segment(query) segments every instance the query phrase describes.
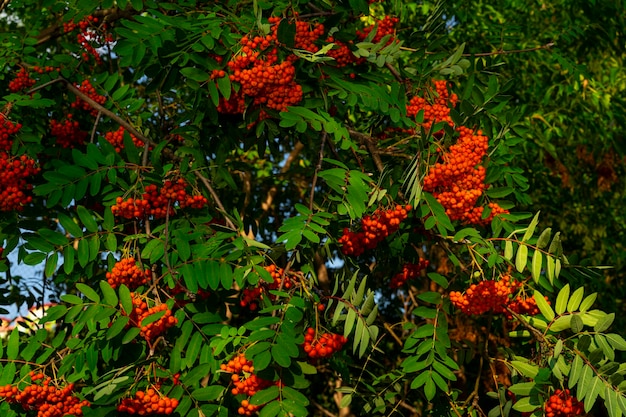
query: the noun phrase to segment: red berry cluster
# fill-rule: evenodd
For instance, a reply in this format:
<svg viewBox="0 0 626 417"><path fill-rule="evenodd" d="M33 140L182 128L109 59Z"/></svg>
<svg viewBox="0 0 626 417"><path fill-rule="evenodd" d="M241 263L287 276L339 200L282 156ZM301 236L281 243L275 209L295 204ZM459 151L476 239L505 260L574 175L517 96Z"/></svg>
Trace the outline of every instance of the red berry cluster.
<svg viewBox="0 0 626 417"><path fill-rule="evenodd" d="M166 180L161 188L153 184L146 186L141 199L129 198L125 200L121 197L116 198L116 204L111 207L112 213L116 216L128 219L141 219L151 216L155 218L164 218L168 216L173 216L176 212L176 207L197 209L203 208L208 204L208 200L203 195L189 195L186 190L188 186L185 180L181 178L176 181Z"/></svg>
<svg viewBox="0 0 626 417"><path fill-rule="evenodd" d="M242 298L240 302L241 307L248 307L251 311L255 311L258 307L263 295L267 293L271 290L275 290L280 288L285 289L289 289L296 284L292 277L297 274L293 272L288 275L284 273L284 269L273 264L265 267L272 277L273 281L269 283L262 282L256 287L243 289L242 294ZM274 298L273 294L269 294L270 299Z"/></svg>
<svg viewBox="0 0 626 417"><path fill-rule="evenodd" d="M72 119L73 115L72 114L68 114L63 122L60 122L54 119L50 119L50 135L56 138L55 144L63 148L75 148L75 147L85 143L88 133L80 129L79 122Z"/></svg>
<svg viewBox="0 0 626 417"><path fill-rule="evenodd" d="M118 130L110 132L106 132L104 136L107 141L113 145L117 153L120 153L124 148L124 138L125 128L121 126L118 129ZM143 148L144 142L133 135L131 133L130 136L134 145L139 148Z"/></svg>
<svg viewBox="0 0 626 417"><path fill-rule="evenodd" d="M367 215L362 218L361 223L361 231L357 232L350 231L348 228L344 228L343 234L338 241L341 246L341 250L344 255L351 256L359 256L365 252L365 250L373 249L382 241L390 235L398 230L400 223L408 217L408 212L413 208L409 205L404 206L398 205L393 210L387 210L377 209L371 216Z"/></svg>
<svg viewBox="0 0 626 417"><path fill-rule="evenodd" d="M274 382L263 379L254 374L254 367L252 362L245 357L245 354L239 354L238 356L228 361L228 363L220 365L221 370L225 372L232 373L231 380L234 386L231 391L232 395L246 394L249 398L261 390L281 382ZM243 400L238 410L239 415L252 415L261 409L261 407L250 404L248 400Z"/></svg>
<svg viewBox="0 0 626 417"><path fill-rule="evenodd" d="M323 333L316 338L316 332L314 328L308 328L305 333L305 341L303 345L303 349L310 359L328 358L341 349L348 340L342 335L331 333Z"/></svg>
<svg viewBox="0 0 626 417"><path fill-rule="evenodd" d="M5 152L0 152L0 211L11 211L15 210L20 211L28 204L32 201L32 197L24 192L32 189L32 185L26 179L40 173L40 168L35 166L35 161L27 156L13 157Z"/></svg>
<svg viewBox="0 0 626 417"><path fill-rule="evenodd" d="M519 314L527 314L531 315L538 314L539 311L536 305L534 298L518 296L514 298L512 296L522 285L521 283L512 279L509 275L505 275L499 281L489 280L482 281L478 284L473 284L463 293L456 291L450 292L449 297L453 305L468 315L480 315L488 312L492 312L498 314L503 314L508 318L513 318L507 308Z"/></svg>
<svg viewBox="0 0 626 417"><path fill-rule="evenodd" d="M145 391L137 391L132 398L124 398L117 408L117 411L130 414L137 414L141 416L148 415L171 415L178 405L178 400L162 395L152 388L151 388Z"/></svg>
<svg viewBox="0 0 626 417"><path fill-rule="evenodd" d="M106 101L106 97L98 94L95 88L94 88L89 80L85 80L78 86L77 86L79 90L97 103L103 106ZM96 109L92 108L90 104L77 97L75 101L71 105L71 107L81 110L87 111L93 116L97 116L98 112Z"/></svg>
<svg viewBox="0 0 626 417"><path fill-rule="evenodd" d="M131 293L133 304L133 309L130 315L129 326L134 326L140 328L140 335L148 342L156 340L158 337L168 329L176 325L178 321L172 314L171 311L166 304L161 304L151 307L137 295L135 293ZM165 312L159 319L144 326L142 323L146 318L161 311Z"/></svg>
<svg viewBox="0 0 626 417"><path fill-rule="evenodd" d="M553 395L548 399L545 405L545 417L574 417L584 415L584 405L582 401L578 401L576 398L571 396L569 389L564 390L557 389Z"/></svg>
<svg viewBox="0 0 626 417"><path fill-rule="evenodd" d="M116 288L122 284L125 284L130 289L134 289L142 285L144 285L151 279L151 273L150 269L142 269L137 263L134 257L125 258L116 263L110 272L106 273L107 282L109 283L112 288Z"/></svg>
<svg viewBox="0 0 626 417"><path fill-rule="evenodd" d="M377 43L381 41L383 37L389 35L394 35L395 27L399 23L399 18L395 17L388 16L384 16L383 19L378 20L373 24L364 28L363 30L357 30L356 35L362 42L374 29L376 32L371 42L373 43ZM387 44L393 43L393 36L391 36Z"/></svg>
<svg viewBox="0 0 626 417"><path fill-rule="evenodd" d="M13 145L13 140L12 136L19 132L22 127L22 125L18 123L16 124L7 119L0 113L0 151L10 152Z"/></svg>
<svg viewBox="0 0 626 417"><path fill-rule="evenodd" d="M94 44L99 47L107 43L113 42L113 38L111 34L106 32L106 23L98 30L97 26L99 22L99 18L91 15L82 20L77 24L72 20L63 24L64 32L67 33L74 31L78 28L80 31L77 35L77 43L85 50L82 54L83 61L88 61L90 57L94 58L97 64L102 64L102 59Z"/></svg>
<svg viewBox="0 0 626 417"><path fill-rule="evenodd" d="M441 80L434 80L435 92L428 89L421 95L417 95L412 98L407 105L407 117L415 117L422 109L424 113L423 122L423 126L429 130L432 124L443 121L447 122L450 126L454 126L450 116L450 109L456 105L458 101L458 95L449 93L447 81ZM431 97L423 97L423 95L428 95Z"/></svg>
<svg viewBox="0 0 626 417"><path fill-rule="evenodd" d="M0 387L0 397L3 397L9 403L21 404L22 408L27 411L37 411L37 417L63 417L67 415L82 416L82 408L91 405L87 400L80 400L73 394L74 384L69 384L62 388L51 385L51 378L46 378L43 374L39 373L30 372L32 384L27 386L22 391L13 385L8 385Z"/></svg>
<svg viewBox="0 0 626 417"><path fill-rule="evenodd" d="M28 89L32 87L36 82L33 78L31 78L29 74L25 68L21 68L17 73L15 78L9 82L9 91L14 92L14 93L19 91Z"/></svg>
<svg viewBox="0 0 626 417"><path fill-rule="evenodd" d="M392 288L398 288L405 284L409 280L411 280L419 277L422 270L428 267L429 263L429 260L420 259L418 263L408 263L404 265L402 271L394 275L391 281L390 286Z"/></svg>

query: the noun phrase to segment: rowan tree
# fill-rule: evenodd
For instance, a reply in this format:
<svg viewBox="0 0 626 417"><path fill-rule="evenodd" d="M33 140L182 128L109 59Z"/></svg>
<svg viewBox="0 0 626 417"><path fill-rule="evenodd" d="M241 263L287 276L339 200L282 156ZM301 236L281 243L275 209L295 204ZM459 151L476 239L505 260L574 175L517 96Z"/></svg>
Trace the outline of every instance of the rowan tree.
<svg viewBox="0 0 626 417"><path fill-rule="evenodd" d="M4 2L0 62L0 168L4 287L20 289L8 259L43 269L42 288L58 300L26 336L14 329L0 347L0 412L7 416L226 415L490 415L573 416L603 408L613 417L626 412L624 367L615 351L626 350L625 338L608 330L616 315L592 308L598 294L571 287L566 277L596 275L597 271L568 262L558 231L539 227L539 213L520 212L516 206L529 203L526 179L510 154L519 146L522 112L505 94L515 83L487 65L439 29L451 19L442 3L341 1L277 2L31 1ZM38 295L24 299L5 298L3 303L46 300Z"/></svg>

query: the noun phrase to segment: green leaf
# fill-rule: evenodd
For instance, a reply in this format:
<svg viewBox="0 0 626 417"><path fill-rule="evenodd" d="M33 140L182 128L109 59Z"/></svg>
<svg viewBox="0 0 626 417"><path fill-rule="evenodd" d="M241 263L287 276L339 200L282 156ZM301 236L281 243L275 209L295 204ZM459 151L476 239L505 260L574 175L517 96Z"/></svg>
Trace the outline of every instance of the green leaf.
<svg viewBox="0 0 626 417"><path fill-rule="evenodd" d="M565 316L560 316L555 320L552 323L549 327L551 331L556 332L560 332L564 330L572 328L571 327L572 315L563 315Z"/></svg>
<svg viewBox="0 0 626 417"><path fill-rule="evenodd" d="M111 325L108 329L106 335L107 341L115 337L121 333L126 327L129 321L129 316L123 316L114 320Z"/></svg>
<svg viewBox="0 0 626 417"><path fill-rule="evenodd" d="M19 351L19 341L20 337L17 325L10 333L8 342L7 347L7 360L14 360L18 359Z"/></svg>
<svg viewBox="0 0 626 417"><path fill-rule="evenodd" d="M512 260L514 253L513 248L513 244L510 240L505 241L504 257L509 260Z"/></svg>
<svg viewBox="0 0 626 417"><path fill-rule="evenodd" d="M537 212L531 222L522 238L521 242L526 242L533 236L534 232L539 220L539 216L540 212Z"/></svg>
<svg viewBox="0 0 626 417"><path fill-rule="evenodd" d="M535 283L538 283L541 275L541 273L543 257L540 251L539 250L535 250L532 259L532 266L531 271L532 277Z"/></svg>
<svg viewBox="0 0 626 417"><path fill-rule="evenodd" d="M83 283L76 283L76 288L81 292L90 300L97 304L100 302L100 298L98 294L89 286Z"/></svg>
<svg viewBox="0 0 626 417"><path fill-rule="evenodd" d="M89 232L94 233L98 232L98 225L93 216L84 206L78 205L76 208L77 213L82 223Z"/></svg>
<svg viewBox="0 0 626 417"><path fill-rule="evenodd" d="M588 296L584 298L584 299L580 305L579 310L581 312L586 312L594 303L597 297L597 293L593 293Z"/></svg>
<svg viewBox="0 0 626 417"><path fill-rule="evenodd" d="M221 398L226 389L225 387L217 385L212 385L210 386L202 387L193 391L190 395L197 401L213 401Z"/></svg>
<svg viewBox="0 0 626 417"><path fill-rule="evenodd" d="M537 240L537 241L536 245L537 249L542 249L546 247L550 240L551 234L551 228L546 228L542 232Z"/></svg>
<svg viewBox="0 0 626 417"><path fill-rule="evenodd" d="M607 314L599 319L598 320L594 327L594 331L597 332L602 332L606 330L610 327L613 322L615 318L615 313L609 313L611 314Z"/></svg>
<svg viewBox="0 0 626 417"><path fill-rule="evenodd" d="M622 351L626 350L626 341L621 335L613 333L609 333L611 334L606 334L605 337L613 349L622 350Z"/></svg>
<svg viewBox="0 0 626 417"><path fill-rule="evenodd" d="M567 306L567 311L571 313L571 312L575 312L579 307L582 301L584 293L584 287L580 287L574 291L569 300Z"/></svg>
<svg viewBox="0 0 626 417"><path fill-rule="evenodd" d="M58 218L59 222L64 229L69 233L75 237L79 238L83 236L83 232L81 228L75 223L73 219L62 213L58 213Z"/></svg>
<svg viewBox="0 0 626 417"><path fill-rule="evenodd" d="M554 312L542 294L537 290L535 290L533 295L536 303L541 313L549 322L554 320L555 316Z"/></svg>
<svg viewBox="0 0 626 417"><path fill-rule="evenodd" d="M105 303L111 306L117 307L119 301L114 289L110 285L107 281L101 280L99 283L100 288L104 297Z"/></svg>
<svg viewBox="0 0 626 417"><path fill-rule="evenodd" d="M575 355L569 374L568 386L571 390L575 386L579 379L582 374L584 364L582 359L580 355Z"/></svg>
<svg viewBox="0 0 626 417"><path fill-rule="evenodd" d="M532 397L523 397L518 400L513 404L512 408L517 411L520 412L524 413L531 412L535 411L539 406L540 408L540 404L532 402Z"/></svg>
<svg viewBox="0 0 626 417"><path fill-rule="evenodd" d="M133 303L132 298L130 294L130 291L126 285L122 284L118 290L120 302L124 311L128 315L130 315L133 309Z"/></svg>
<svg viewBox="0 0 626 417"><path fill-rule="evenodd" d="M520 245L517 252L516 259L515 263L517 271L521 273L524 269L526 266L528 259L528 247L525 245Z"/></svg>
<svg viewBox="0 0 626 417"><path fill-rule="evenodd" d="M535 378L535 377L539 371L539 366L535 365L529 363L516 360L510 362L512 367L525 377L530 378Z"/></svg>
<svg viewBox="0 0 626 417"><path fill-rule="evenodd" d="M566 284L559 292L556 299L555 306L555 311L558 316L564 313L566 309L569 298L570 288L569 284Z"/></svg>
<svg viewBox="0 0 626 417"><path fill-rule="evenodd" d="M260 405L265 404L279 397L280 394L278 386L272 386L258 392L251 397L250 403L254 405Z"/></svg>
<svg viewBox="0 0 626 417"><path fill-rule="evenodd" d="M579 314L573 314L571 320L570 327L573 333L580 333L584 327L584 323L582 319Z"/></svg>
<svg viewBox="0 0 626 417"><path fill-rule="evenodd" d="M586 413L588 413L594 405L599 394L603 390L604 384L601 378L596 376L591 380L591 384L589 386L585 386L584 393L585 393L584 398L584 408Z"/></svg>

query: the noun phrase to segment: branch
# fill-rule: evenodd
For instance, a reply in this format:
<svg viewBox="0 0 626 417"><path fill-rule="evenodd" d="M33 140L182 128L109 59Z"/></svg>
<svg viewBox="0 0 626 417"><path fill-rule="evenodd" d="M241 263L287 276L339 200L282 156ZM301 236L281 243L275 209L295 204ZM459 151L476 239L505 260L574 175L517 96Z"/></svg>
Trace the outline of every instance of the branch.
<svg viewBox="0 0 626 417"><path fill-rule="evenodd" d="M311 210L312 212L314 199L315 189L318 177L318 174L322 167L322 164L324 152L324 148L327 137L327 133L324 131L322 135L318 162L315 168L314 175L312 180L310 193L309 200L309 210Z"/></svg>
<svg viewBox="0 0 626 417"><path fill-rule="evenodd" d="M281 174L286 173L289 169L291 165L304 148L304 144L298 140L286 159L284 164L280 171ZM265 212L269 211L273 202L273 199L276 194L278 190L274 184L268 191L265 201L261 203L261 209Z"/></svg>
<svg viewBox="0 0 626 417"><path fill-rule="evenodd" d="M378 150L374 144L371 136L362 133L351 129L348 129L349 134L353 137L357 138L367 149L371 156L378 170L382 173L384 170L384 166L378 152Z"/></svg>
<svg viewBox="0 0 626 417"><path fill-rule="evenodd" d="M234 230L238 230L234 224L230 219L227 214L226 210L222 203L217 194L212 187L208 179L199 172L194 170L194 175L199 179L211 195L215 203L224 216L225 221L228 227Z"/></svg>

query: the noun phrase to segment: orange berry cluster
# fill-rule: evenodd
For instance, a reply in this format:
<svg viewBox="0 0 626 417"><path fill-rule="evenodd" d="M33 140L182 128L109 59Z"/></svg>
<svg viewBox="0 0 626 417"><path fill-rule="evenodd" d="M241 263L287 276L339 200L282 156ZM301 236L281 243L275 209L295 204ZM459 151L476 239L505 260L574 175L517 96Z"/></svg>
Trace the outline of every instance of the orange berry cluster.
<svg viewBox="0 0 626 417"><path fill-rule="evenodd" d="M392 288L398 288L405 284L409 280L411 280L419 277L422 270L423 270L429 266L429 260L420 259L418 263L406 263L403 267L402 271L394 275L391 281L390 286Z"/></svg>
<svg viewBox="0 0 626 417"><path fill-rule="evenodd" d="M91 404L86 400L80 400L72 394L74 388L74 384L69 384L62 388L51 385L51 378L46 378L43 374L39 373L30 372L32 384L27 386L22 391L13 385L8 385L0 387L0 397L3 397L9 403L21 404L22 408L27 411L37 411L37 417L62 417L67 415L82 416L82 407L87 407ZM36 382L41 380L41 384Z"/></svg>
<svg viewBox="0 0 626 417"><path fill-rule="evenodd" d="M131 312L128 326L134 326L140 328L140 335L148 342L155 340L168 329L176 325L178 321L172 314L171 311L166 304L160 304L152 307L148 307L147 303L134 293L131 293L133 304L133 309ZM146 318L161 311L165 312L159 319L144 326L142 323Z"/></svg>
<svg viewBox="0 0 626 417"><path fill-rule="evenodd" d="M302 99L303 94L301 86L295 82L295 69L293 62L298 59L296 55L289 55L286 60L279 62L277 33L280 17L270 17L271 33L265 36L243 37L240 41L242 51L227 64L230 73L229 77L231 81L239 83L242 88L237 92L233 91L229 100L221 98L218 107L218 112L226 114L242 114L246 107L245 98L251 98L253 105L260 106L279 111L285 111L287 107L299 103ZM323 26L317 23L312 30L307 22L296 21L296 28L295 47L313 52L319 49L314 43L324 32ZM223 74L219 71L213 73L212 77L218 78ZM267 113L262 112L261 117L267 117Z"/></svg>
<svg viewBox="0 0 626 417"><path fill-rule="evenodd" d="M359 256L367 250L373 249L382 241L390 235L398 230L400 223L408 217L408 212L413 208L409 205L404 206L398 205L393 210L385 210L377 209L371 216L367 215L362 218L361 223L361 231L355 232L351 231L347 228L343 229L343 234L338 241L341 246L341 250L344 255L351 256Z"/></svg>
<svg viewBox="0 0 626 417"><path fill-rule="evenodd" d="M122 259L114 265L111 271L106 273L107 282L111 285L112 288L116 288L122 284L125 284L130 289L134 289L147 283L151 277L151 273L150 269L142 269L137 263L134 257Z"/></svg>
<svg viewBox="0 0 626 417"><path fill-rule="evenodd" d="M168 216L173 216L176 212L176 207L198 209L204 208L208 204L208 200L203 195L189 195L186 190L188 185L184 179L181 178L176 181L166 180L161 188L153 184L146 186L141 199L129 198L125 200L121 197L116 198L116 204L111 207L112 213L116 216L128 219L141 219L151 216L155 218L164 218Z"/></svg>
<svg viewBox="0 0 626 417"><path fill-rule="evenodd" d="M359 65L366 62L366 58L360 57L355 56L351 49L349 45L341 41L337 40L331 36L326 39L326 43L334 43L335 47L326 53L328 57L334 58L333 65L340 68L346 66L350 64L355 64Z"/></svg>
<svg viewBox="0 0 626 417"><path fill-rule="evenodd" d="M453 305L468 315L480 315L488 312L492 312L498 314L504 314L508 318L513 318L507 308L519 314L527 314L531 315L538 314L539 311L533 297L520 297L512 298L512 296L522 285L521 283L512 279L509 275L505 275L499 281L489 280L482 281L478 284L473 284L463 293L456 291L450 292L449 297Z"/></svg>
<svg viewBox="0 0 626 417"><path fill-rule="evenodd" d="M373 38L371 42L376 43L380 42L384 36L391 35L395 33L395 27L399 21L398 17L384 16L383 19L377 20L375 24L367 26L362 30L357 30L356 34L358 38L362 41L376 28L376 33ZM388 44L393 43L393 36L392 36L387 43Z"/></svg>
<svg viewBox="0 0 626 417"><path fill-rule="evenodd" d="M430 168L424 180L424 190L432 193L435 198L445 207L446 213L451 220L458 220L466 224L487 224L497 215L508 212L495 203L488 203L490 214L483 220L484 206L475 206L487 187L485 183L486 169L480 165L487 154L488 146L488 139L480 130L475 131L464 126L457 126L456 130L459 136L456 143L441 155L442 162L438 162ZM434 81L435 89L434 97L428 99L418 96L412 98L407 106L407 115L411 117L417 115L418 111L424 110L424 127L429 128L433 123L444 121L454 128L454 124L450 117L450 110L458 101L458 97L448 91L447 83L443 81ZM442 134L442 131L434 133Z"/></svg>
<svg viewBox="0 0 626 417"><path fill-rule="evenodd" d="M77 86L80 91L86 95L91 99L102 106L106 101L106 97L98 94L95 88L94 88L89 80L85 80L78 86ZM81 110L87 111L93 116L97 116L98 111L85 101L77 97L75 101L71 105L71 107Z"/></svg>
<svg viewBox="0 0 626 417"><path fill-rule="evenodd" d="M571 396L569 389L564 390L557 389L553 395L548 399L545 405L545 417L574 417L584 415L584 405L582 401L578 401L576 398Z"/></svg>
<svg viewBox="0 0 626 417"><path fill-rule="evenodd" d="M430 128L432 124L443 121L446 121L450 126L454 126L450 116L450 108L455 106L458 101L458 95L449 93L447 81L442 80L433 80L435 92L428 90L423 93L432 95L428 100L425 97L418 95L412 98L407 105L407 117L415 117L422 109L424 112L424 117L423 124L426 129Z"/></svg>
<svg viewBox="0 0 626 417"><path fill-rule="evenodd" d="M252 312L259 308L259 303L262 298L264 293L267 293L271 290L275 290L280 288L285 289L289 289L296 283L290 276L285 274L283 269L273 264L265 267L265 269L272 275L273 282L269 283L262 282L256 287L243 289L242 294L242 298L240 302L241 307L248 307ZM270 299L274 298L273 294L269 294Z"/></svg>
<svg viewBox="0 0 626 417"><path fill-rule="evenodd" d="M303 349L310 359L328 358L341 349L348 340L342 335L331 333L323 333L316 339L316 332L314 328L308 328L305 333L305 341L303 345Z"/></svg>
<svg viewBox="0 0 626 417"><path fill-rule="evenodd" d="M21 68L16 75L14 79L9 82L9 91L14 93L19 91L28 89L32 87L36 82L33 78L31 78L29 74L25 68Z"/></svg>
<svg viewBox="0 0 626 417"><path fill-rule="evenodd" d="M159 394L155 389L151 388L145 391L137 391L132 398L124 398L117 408L117 411L130 414L147 415L171 415L178 405L178 400Z"/></svg>
<svg viewBox="0 0 626 417"><path fill-rule="evenodd" d="M311 23L299 20L295 20L295 33L294 48L308 51L314 53L319 51L319 47L314 43L324 34L325 30L324 25L320 23L315 24L311 30ZM278 28L282 19L279 17L270 17L268 20L271 26L272 32L277 39ZM288 59L293 60L297 59L296 55L291 55Z"/></svg>
<svg viewBox="0 0 626 417"><path fill-rule="evenodd" d="M225 364L220 364L220 369L225 372L232 373L231 380L234 386L231 390L232 395L244 394L250 397L261 390L281 382L274 382L262 379L255 375L253 363L245 357L245 354L239 354L238 356L230 360ZM261 406L255 406L250 404L248 400L243 400L238 410L238 414L243 415L251 415L260 410Z"/></svg>
<svg viewBox="0 0 626 417"><path fill-rule="evenodd" d="M106 132L104 136L107 141L113 145L117 153L120 153L124 148L124 138L125 128L121 126L116 131L110 132ZM134 145L139 148L143 148L144 142L133 135L131 133L130 136Z"/></svg>
<svg viewBox="0 0 626 417"><path fill-rule="evenodd" d="M50 119L50 132L51 136L55 137L55 144L63 148L73 148L82 144L86 141L88 134L87 132L81 130L78 121L72 120L73 114L68 114L63 122L60 122L54 119Z"/></svg>
<svg viewBox="0 0 626 417"><path fill-rule="evenodd" d="M474 132L468 128L461 126L456 129L459 134L457 142L449 148L448 152L442 155L443 162L439 162L432 166L424 179L424 190L432 192L434 197L443 205L450 220L458 220L467 224L488 224L496 215L508 212L495 203L488 204L491 210L489 217L483 219L484 206L475 206L487 187L484 182L486 175L486 169L480 163L487 154L488 144L488 138L480 131Z"/></svg>

